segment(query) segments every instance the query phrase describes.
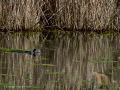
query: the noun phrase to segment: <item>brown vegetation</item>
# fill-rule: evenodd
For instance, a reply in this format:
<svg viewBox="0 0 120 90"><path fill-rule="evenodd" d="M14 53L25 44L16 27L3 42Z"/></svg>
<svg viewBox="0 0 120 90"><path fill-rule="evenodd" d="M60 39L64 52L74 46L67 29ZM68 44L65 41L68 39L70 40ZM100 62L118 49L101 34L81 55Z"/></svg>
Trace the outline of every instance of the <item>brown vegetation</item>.
<svg viewBox="0 0 120 90"><path fill-rule="evenodd" d="M40 29L44 28L49 29L59 29L82 30L80 29L87 30L101 30L105 29L110 30L118 30L120 27L119 22L120 22L119 18L120 8L119 0L51 0L53 1L45 0L11 0L5 1L7 0L3 0L1 1L0 2L0 28L3 29L12 30L29 29L33 30L34 29Z"/></svg>

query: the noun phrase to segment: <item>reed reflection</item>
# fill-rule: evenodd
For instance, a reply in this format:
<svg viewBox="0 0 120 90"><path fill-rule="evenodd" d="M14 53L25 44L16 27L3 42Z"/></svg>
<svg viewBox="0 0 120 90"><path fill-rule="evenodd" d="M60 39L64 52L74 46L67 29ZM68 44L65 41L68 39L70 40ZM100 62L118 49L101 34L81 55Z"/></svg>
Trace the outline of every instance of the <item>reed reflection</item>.
<svg viewBox="0 0 120 90"><path fill-rule="evenodd" d="M105 89L113 87L112 84L116 83L114 87L116 86L118 88L117 83L120 82L119 75L120 74L119 69L119 59L118 61L119 53L119 40L120 36L118 35L114 36L112 35L108 36L91 33L86 33L64 32L41 32L33 35L30 35L28 39L24 36L25 35L8 33L8 35L2 36L5 38L1 38L1 42L5 42L0 44L1 49L2 48L8 48L10 49L6 52L17 52L17 54L11 53L6 53L0 52L0 54L4 54L0 56L0 63L1 69L0 67L1 72L0 77L0 83L14 84L18 86L33 86L39 87L44 90L84 90L82 89L91 90L103 88ZM35 49L30 47L32 47L39 48L42 53L38 53L40 54L40 56L32 57L31 52L25 50L29 49L33 49L32 53ZM24 50L26 51L23 51L9 50L13 48L25 49ZM21 54L18 52L26 53L28 54ZM101 80L105 78L106 79L106 83L105 80ZM111 90L115 90L115 88L114 89ZM12 76L12 81L11 79Z"/></svg>

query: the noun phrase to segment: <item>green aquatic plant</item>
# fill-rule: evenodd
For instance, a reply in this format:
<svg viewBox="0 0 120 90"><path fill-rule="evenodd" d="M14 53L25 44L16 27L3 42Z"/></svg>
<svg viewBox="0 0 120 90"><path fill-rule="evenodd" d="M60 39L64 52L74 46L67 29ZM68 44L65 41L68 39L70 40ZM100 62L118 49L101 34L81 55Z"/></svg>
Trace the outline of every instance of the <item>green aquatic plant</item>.
<svg viewBox="0 0 120 90"><path fill-rule="evenodd" d="M30 80L34 80L32 79L23 79L28 81Z"/></svg>
<svg viewBox="0 0 120 90"><path fill-rule="evenodd" d="M27 36L28 39L30 35L30 31L28 29L26 33L25 33Z"/></svg>
<svg viewBox="0 0 120 90"><path fill-rule="evenodd" d="M34 59L34 61L38 61L38 59Z"/></svg>
<svg viewBox="0 0 120 90"><path fill-rule="evenodd" d="M26 64L30 64L28 63L23 63Z"/></svg>
<svg viewBox="0 0 120 90"><path fill-rule="evenodd" d="M0 75L5 76L9 76L6 74L0 74Z"/></svg>
<svg viewBox="0 0 120 90"><path fill-rule="evenodd" d="M0 52L8 52L9 50L10 49L2 48L1 47Z"/></svg>
<svg viewBox="0 0 120 90"><path fill-rule="evenodd" d="M81 61L75 60L75 62L83 62Z"/></svg>
<svg viewBox="0 0 120 90"><path fill-rule="evenodd" d="M94 81L89 81L90 83L94 83Z"/></svg>
<svg viewBox="0 0 120 90"><path fill-rule="evenodd" d="M32 73L30 72L23 72L26 73Z"/></svg>
<svg viewBox="0 0 120 90"><path fill-rule="evenodd" d="M80 79L78 78L67 78L70 79Z"/></svg>
<svg viewBox="0 0 120 90"><path fill-rule="evenodd" d="M51 31L54 32L56 35L57 30L56 29L54 30Z"/></svg>
<svg viewBox="0 0 120 90"><path fill-rule="evenodd" d="M15 52L11 52L5 51L5 53L17 53Z"/></svg>
<svg viewBox="0 0 120 90"><path fill-rule="evenodd" d="M33 90L38 90L36 89L41 90L40 88L42 87L37 86L33 86L30 88L36 88Z"/></svg>
<svg viewBox="0 0 120 90"><path fill-rule="evenodd" d="M105 63L110 62L108 63L118 62L116 61L89 61L87 62L96 63Z"/></svg>
<svg viewBox="0 0 120 90"><path fill-rule="evenodd" d="M78 80L85 83L90 82L87 80Z"/></svg>
<svg viewBox="0 0 120 90"><path fill-rule="evenodd" d="M39 65L41 64L32 63L32 65Z"/></svg>
<svg viewBox="0 0 120 90"><path fill-rule="evenodd" d="M106 53L114 53L112 52L103 52Z"/></svg>
<svg viewBox="0 0 120 90"><path fill-rule="evenodd" d="M42 64L40 65L47 66L54 66L56 65L48 64Z"/></svg>
<svg viewBox="0 0 120 90"><path fill-rule="evenodd" d="M49 72L46 74L65 74L62 72Z"/></svg>
<svg viewBox="0 0 120 90"><path fill-rule="evenodd" d="M116 67L110 67L109 70L111 70L115 71L116 70L120 70L120 68Z"/></svg>
<svg viewBox="0 0 120 90"><path fill-rule="evenodd" d="M5 49L7 48L0 47L0 49Z"/></svg>
<svg viewBox="0 0 120 90"><path fill-rule="evenodd" d="M11 32L11 33L15 31L9 31L7 32Z"/></svg>
<svg viewBox="0 0 120 90"><path fill-rule="evenodd" d="M11 50L15 50L18 51L16 50L27 51L32 51L28 49L8 49Z"/></svg>
<svg viewBox="0 0 120 90"><path fill-rule="evenodd" d="M9 62L5 62L1 61L0 63L7 63Z"/></svg>
<svg viewBox="0 0 120 90"><path fill-rule="evenodd" d="M50 60L46 58L45 58L41 58L41 60Z"/></svg>
<svg viewBox="0 0 120 90"><path fill-rule="evenodd" d="M60 88L60 86L53 86L56 88Z"/></svg>
<svg viewBox="0 0 120 90"><path fill-rule="evenodd" d="M4 67L0 67L2 69L15 69L12 67L13 68L7 67L8 68Z"/></svg>
<svg viewBox="0 0 120 90"><path fill-rule="evenodd" d="M24 34L22 32L18 32L15 34Z"/></svg>
<svg viewBox="0 0 120 90"><path fill-rule="evenodd" d="M14 69L14 71L21 71L18 69Z"/></svg>
<svg viewBox="0 0 120 90"><path fill-rule="evenodd" d="M12 75L4 74L0 74L0 75L5 76L12 76L16 77L16 75Z"/></svg>
<svg viewBox="0 0 120 90"><path fill-rule="evenodd" d="M100 59L114 59L114 57L102 57L101 55Z"/></svg>
<svg viewBox="0 0 120 90"><path fill-rule="evenodd" d="M12 76L16 77L16 75L10 75L8 76Z"/></svg>
<svg viewBox="0 0 120 90"><path fill-rule="evenodd" d="M71 85L85 85L83 84L68 84Z"/></svg>
<svg viewBox="0 0 120 90"><path fill-rule="evenodd" d="M16 86L12 84L8 84L0 83L0 86Z"/></svg>

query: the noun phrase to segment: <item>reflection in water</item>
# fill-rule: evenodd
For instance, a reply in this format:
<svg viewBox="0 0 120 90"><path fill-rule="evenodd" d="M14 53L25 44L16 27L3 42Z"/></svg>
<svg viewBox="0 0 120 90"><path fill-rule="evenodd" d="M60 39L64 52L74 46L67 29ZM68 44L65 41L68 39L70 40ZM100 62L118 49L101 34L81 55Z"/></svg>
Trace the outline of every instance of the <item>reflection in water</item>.
<svg viewBox="0 0 120 90"><path fill-rule="evenodd" d="M115 35L101 35L90 33L60 32L41 32L39 33L34 33L28 36L30 37L28 39L25 34L7 33L8 34L1 33L0 38L0 46L1 48L16 49L35 49L31 47L40 48L41 52L42 52L40 56L33 57L31 54L31 56L27 54L22 54L16 51L14 51L18 53L12 53L0 52L0 72L1 70L0 77L0 82L3 86L7 87L6 83L11 85L15 88L14 86L23 86L24 88L29 90L27 87L35 86L32 88L41 88L41 90L87 90L102 89L117 90L115 89L119 87L120 77L119 79L120 72L119 70L120 62L118 58L119 56L119 35L113 36ZM28 53L29 52L23 51L24 53Z"/></svg>

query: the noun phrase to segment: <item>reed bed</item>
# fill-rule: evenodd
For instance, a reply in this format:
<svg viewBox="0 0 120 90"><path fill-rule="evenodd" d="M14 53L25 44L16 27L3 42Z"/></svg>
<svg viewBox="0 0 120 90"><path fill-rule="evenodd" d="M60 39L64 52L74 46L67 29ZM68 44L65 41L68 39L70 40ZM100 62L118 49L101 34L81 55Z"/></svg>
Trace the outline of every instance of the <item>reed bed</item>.
<svg viewBox="0 0 120 90"><path fill-rule="evenodd" d="M88 30L104 30L102 29L113 30L111 29L119 30L120 28L120 14L119 16L120 10L120 5L119 0L75 0L52 0L54 1L46 0L4 0L0 1L0 28L3 29L13 30L26 29L41 29L45 28L50 29L50 28L54 29L58 28L59 29L64 29L77 30L75 29L81 30L79 29Z"/></svg>

